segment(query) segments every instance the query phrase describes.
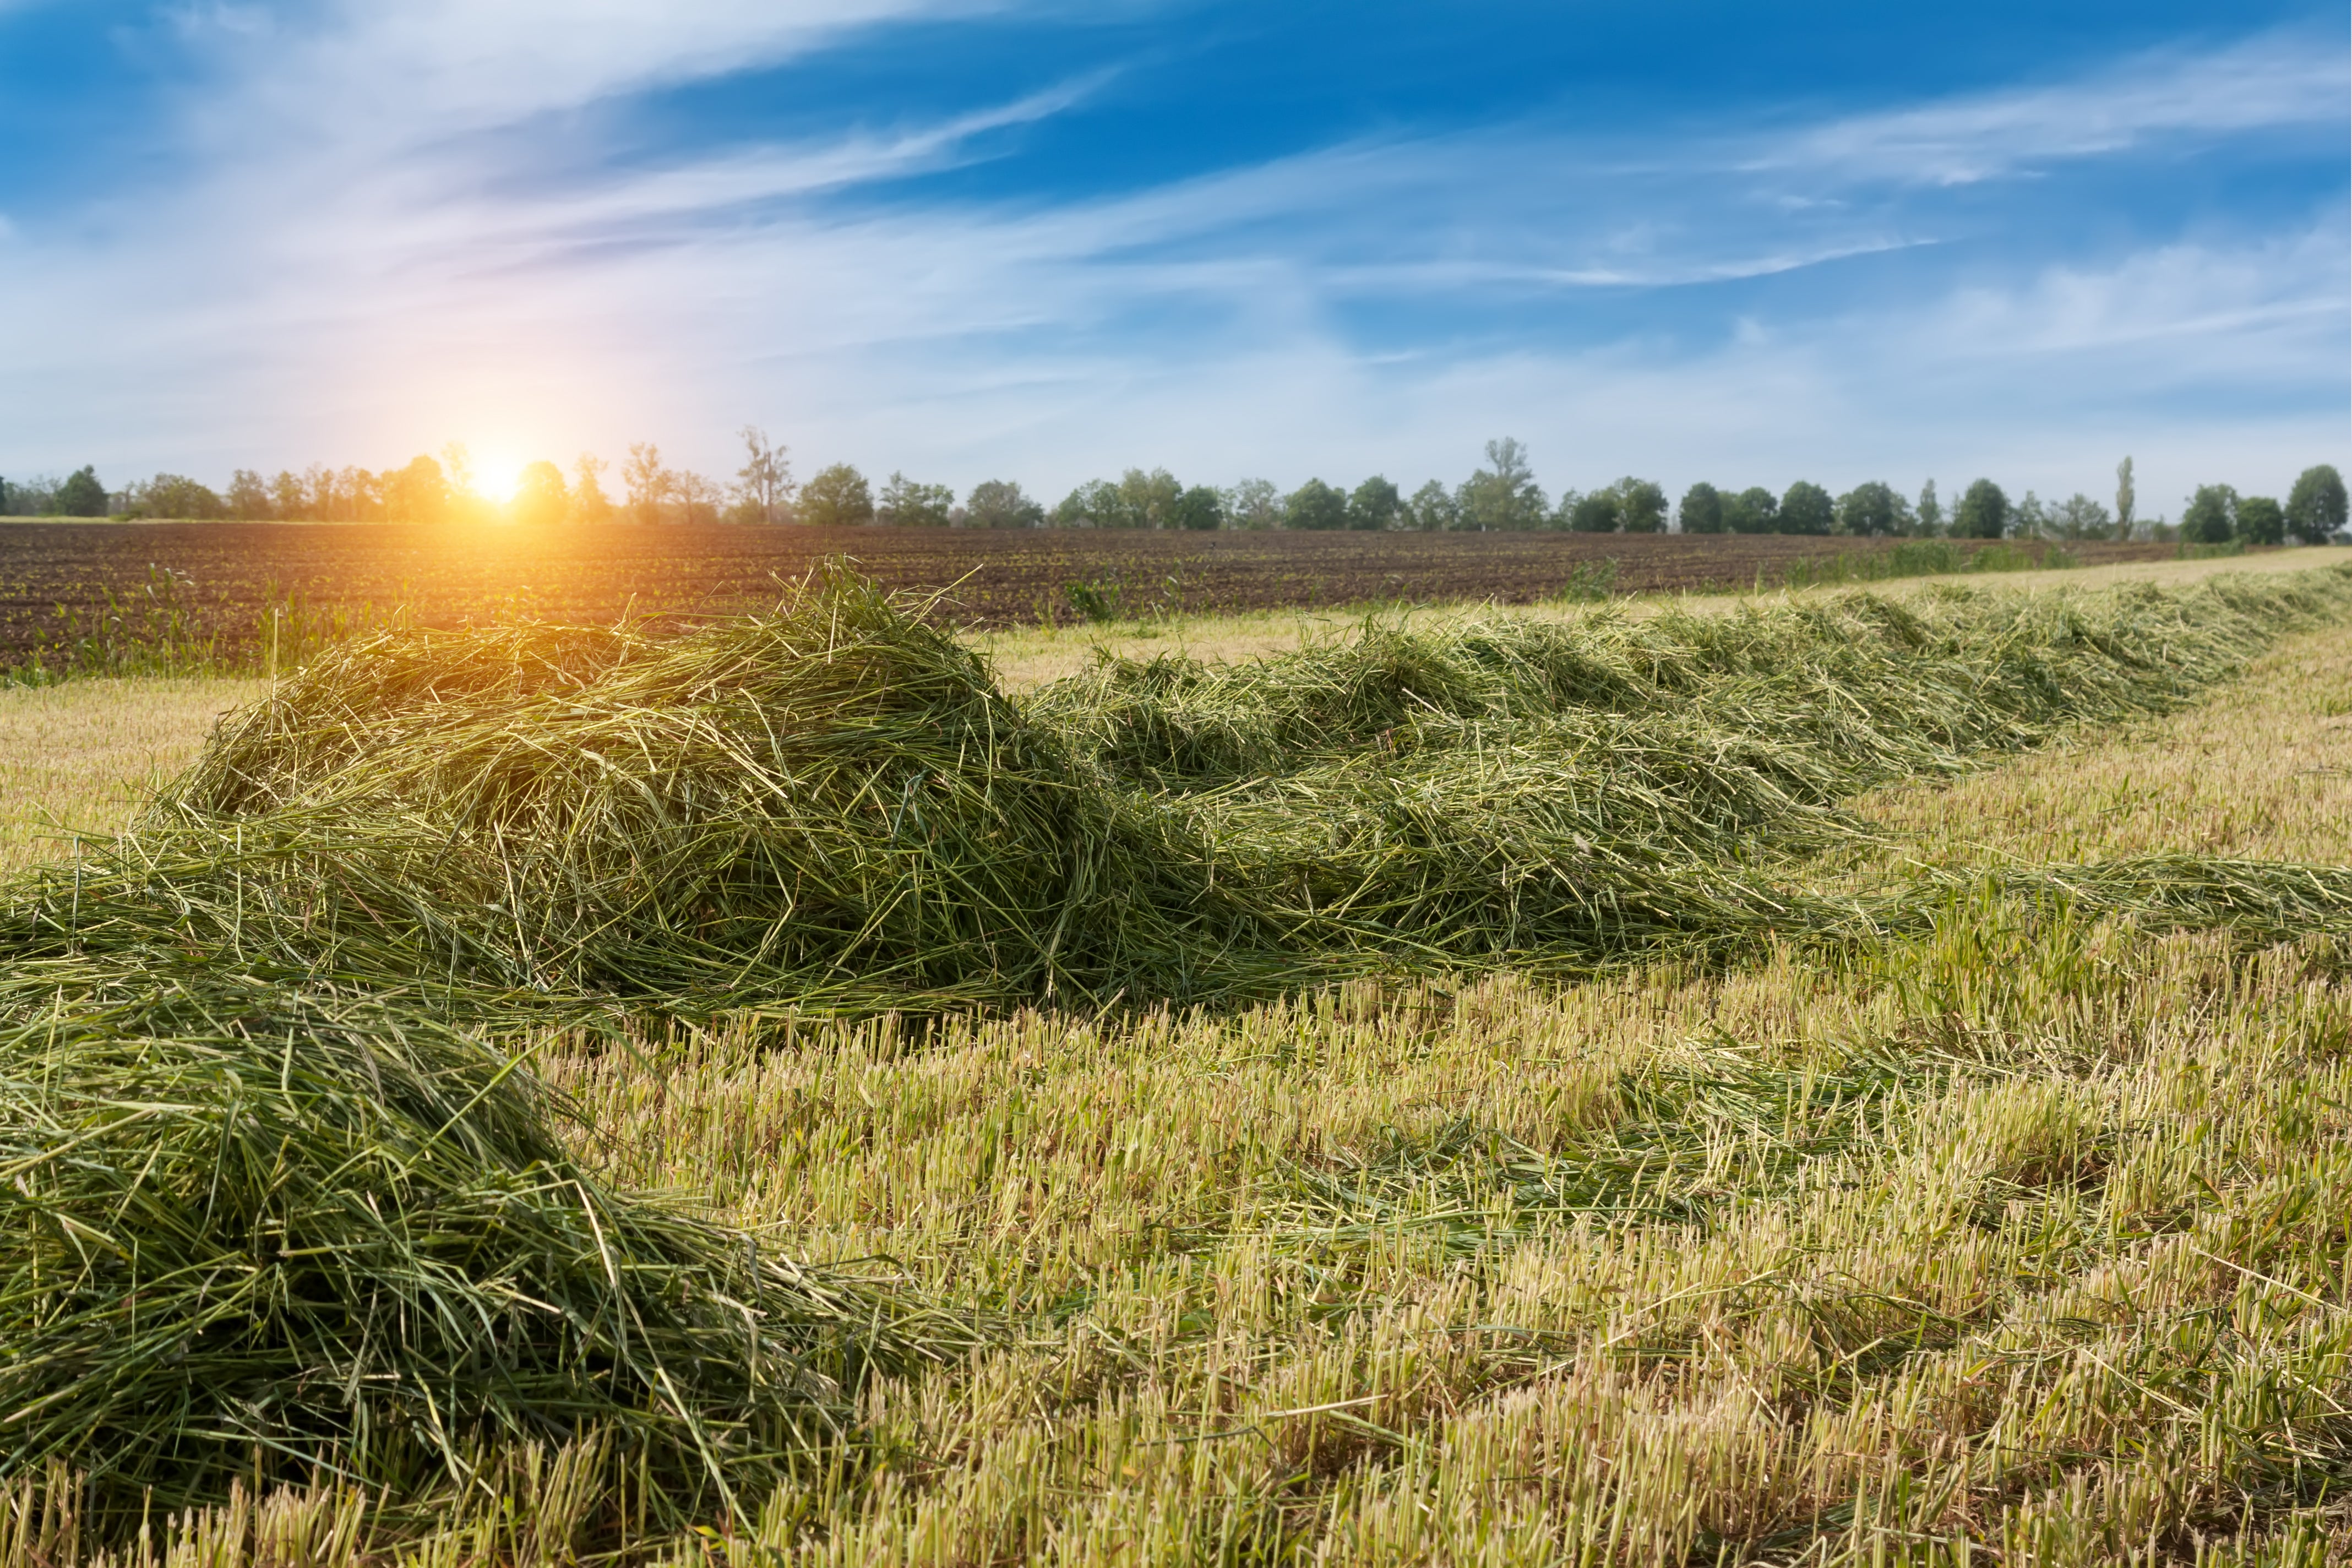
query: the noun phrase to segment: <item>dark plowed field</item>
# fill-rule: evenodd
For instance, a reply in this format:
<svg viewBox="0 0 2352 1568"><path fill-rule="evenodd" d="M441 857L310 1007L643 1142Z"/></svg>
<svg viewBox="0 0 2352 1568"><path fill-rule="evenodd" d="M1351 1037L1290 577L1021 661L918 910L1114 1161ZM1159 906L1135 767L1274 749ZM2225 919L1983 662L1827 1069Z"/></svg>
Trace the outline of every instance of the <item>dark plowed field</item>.
<svg viewBox="0 0 2352 1568"><path fill-rule="evenodd" d="M599 623L635 609L709 616L772 603L779 583L836 553L891 587L944 591L943 612L961 622L992 625L1077 618L1067 584L1087 584L1125 614L1486 598L1520 604L1604 582L1620 593L1778 583L1793 565L1887 548L1887 542L1770 536L1513 534L1195 533L612 526L556 531L272 523L0 523L0 668L89 635L129 603L143 616L152 571L172 574L178 601L226 644L248 647L268 605L292 593L315 606L347 606L367 619L401 605L416 624L451 626L511 615ZM2169 555L2168 546L2084 543L2069 549L2086 563Z"/></svg>

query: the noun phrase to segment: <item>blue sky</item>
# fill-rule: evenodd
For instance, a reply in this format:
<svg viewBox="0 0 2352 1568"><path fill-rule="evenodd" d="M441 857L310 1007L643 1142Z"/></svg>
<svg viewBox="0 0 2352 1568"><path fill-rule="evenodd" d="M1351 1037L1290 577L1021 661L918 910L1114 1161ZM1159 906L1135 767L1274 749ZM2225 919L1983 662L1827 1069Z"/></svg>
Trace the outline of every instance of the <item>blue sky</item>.
<svg viewBox="0 0 2352 1568"><path fill-rule="evenodd" d="M2000 3L1938 8L1852 5L985 4L983 0L382 0L332 4L0 0L0 475L99 465L103 478L352 461L378 468L460 439L488 470L651 438L673 459L723 475L746 422L787 443L801 473L837 458L957 486L1013 476L1050 499L1088 476L1164 464L1190 481L1462 478L1489 436L1517 436L1553 490L1641 473L1669 485L1968 481L2103 494L2129 452L2149 512L2210 479L2276 494L2310 461L2352 462L2352 40L2341 5Z"/></svg>

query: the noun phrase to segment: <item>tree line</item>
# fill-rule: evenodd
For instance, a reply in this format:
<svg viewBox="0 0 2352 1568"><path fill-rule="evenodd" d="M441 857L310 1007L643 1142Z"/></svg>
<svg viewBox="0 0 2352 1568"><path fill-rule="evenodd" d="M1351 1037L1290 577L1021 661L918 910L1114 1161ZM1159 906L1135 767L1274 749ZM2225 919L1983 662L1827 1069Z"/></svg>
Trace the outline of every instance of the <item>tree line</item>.
<svg viewBox="0 0 2352 1568"><path fill-rule="evenodd" d="M787 450L756 427L742 428L743 466L726 480L667 465L654 443L633 444L609 494L604 460L583 453L567 471L545 460L526 467L509 500L495 503L478 493L467 450L457 443L392 470L312 466L270 477L239 468L221 491L183 476L162 473L111 495L87 466L63 480L0 481L0 515L417 522L504 520L534 525L608 521L1024 528L1194 530L1654 532L2183 540L2195 543L2325 542L2347 527L2346 483L2330 464L2305 469L2284 502L2216 484L2198 487L2177 524L2138 515L2130 458L2118 465L2114 504L2080 493L2046 504L2032 490L2015 501L1991 479L1975 479L1947 510L1930 479L1914 499L1878 480L1836 494L1801 479L1780 491L1694 483L1673 506L1659 483L1636 477L1550 499L1535 479L1526 447L1508 437L1486 443L1486 463L1456 485L1432 479L1409 495L1382 475L1343 489L1316 477L1286 493L1263 479L1221 487L1182 484L1164 468L1081 483L1050 509L1010 479L982 481L960 501L951 489L892 473L877 489L855 465L835 462L796 482Z"/></svg>

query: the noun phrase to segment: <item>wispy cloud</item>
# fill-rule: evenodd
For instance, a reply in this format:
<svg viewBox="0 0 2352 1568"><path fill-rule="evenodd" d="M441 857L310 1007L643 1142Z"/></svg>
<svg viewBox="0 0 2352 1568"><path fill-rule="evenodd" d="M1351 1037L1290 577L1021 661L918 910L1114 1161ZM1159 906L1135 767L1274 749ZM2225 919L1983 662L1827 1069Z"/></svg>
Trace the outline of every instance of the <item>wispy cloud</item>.
<svg viewBox="0 0 2352 1568"><path fill-rule="evenodd" d="M2341 127L2352 92L2339 46L2296 30L2265 35L2210 52L2171 50L2140 56L2090 77L1837 120L1787 137L1747 166L1835 178L1952 185L1989 180L2058 162L2124 152L2168 138L2223 136L2284 127Z"/></svg>

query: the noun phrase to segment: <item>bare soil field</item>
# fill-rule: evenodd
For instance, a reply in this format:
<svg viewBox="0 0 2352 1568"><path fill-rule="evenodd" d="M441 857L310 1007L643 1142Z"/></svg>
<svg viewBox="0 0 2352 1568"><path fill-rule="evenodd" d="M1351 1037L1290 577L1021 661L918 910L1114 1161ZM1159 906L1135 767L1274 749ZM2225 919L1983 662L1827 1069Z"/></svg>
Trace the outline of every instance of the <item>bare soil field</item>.
<svg viewBox="0 0 2352 1568"><path fill-rule="evenodd" d="M403 606L417 625L453 626L520 615L567 622L608 623L630 606L689 616L753 609L774 602L779 582L839 553L888 588L943 591L952 618L982 627L1079 621L1067 585L1082 584L1119 616L1463 600L1528 604L1566 594L1696 591L1780 584L1796 569L1888 550L1895 542L1817 537L1660 535L1014 531L614 525L555 531L508 528L425 529L370 523L0 523L0 668L26 662L36 650L69 647L143 595L155 571L174 575L179 599L205 632L237 647L254 639L268 606L289 596L368 616ZM2170 546L2101 543L2068 547L2085 565L2166 557Z"/></svg>

